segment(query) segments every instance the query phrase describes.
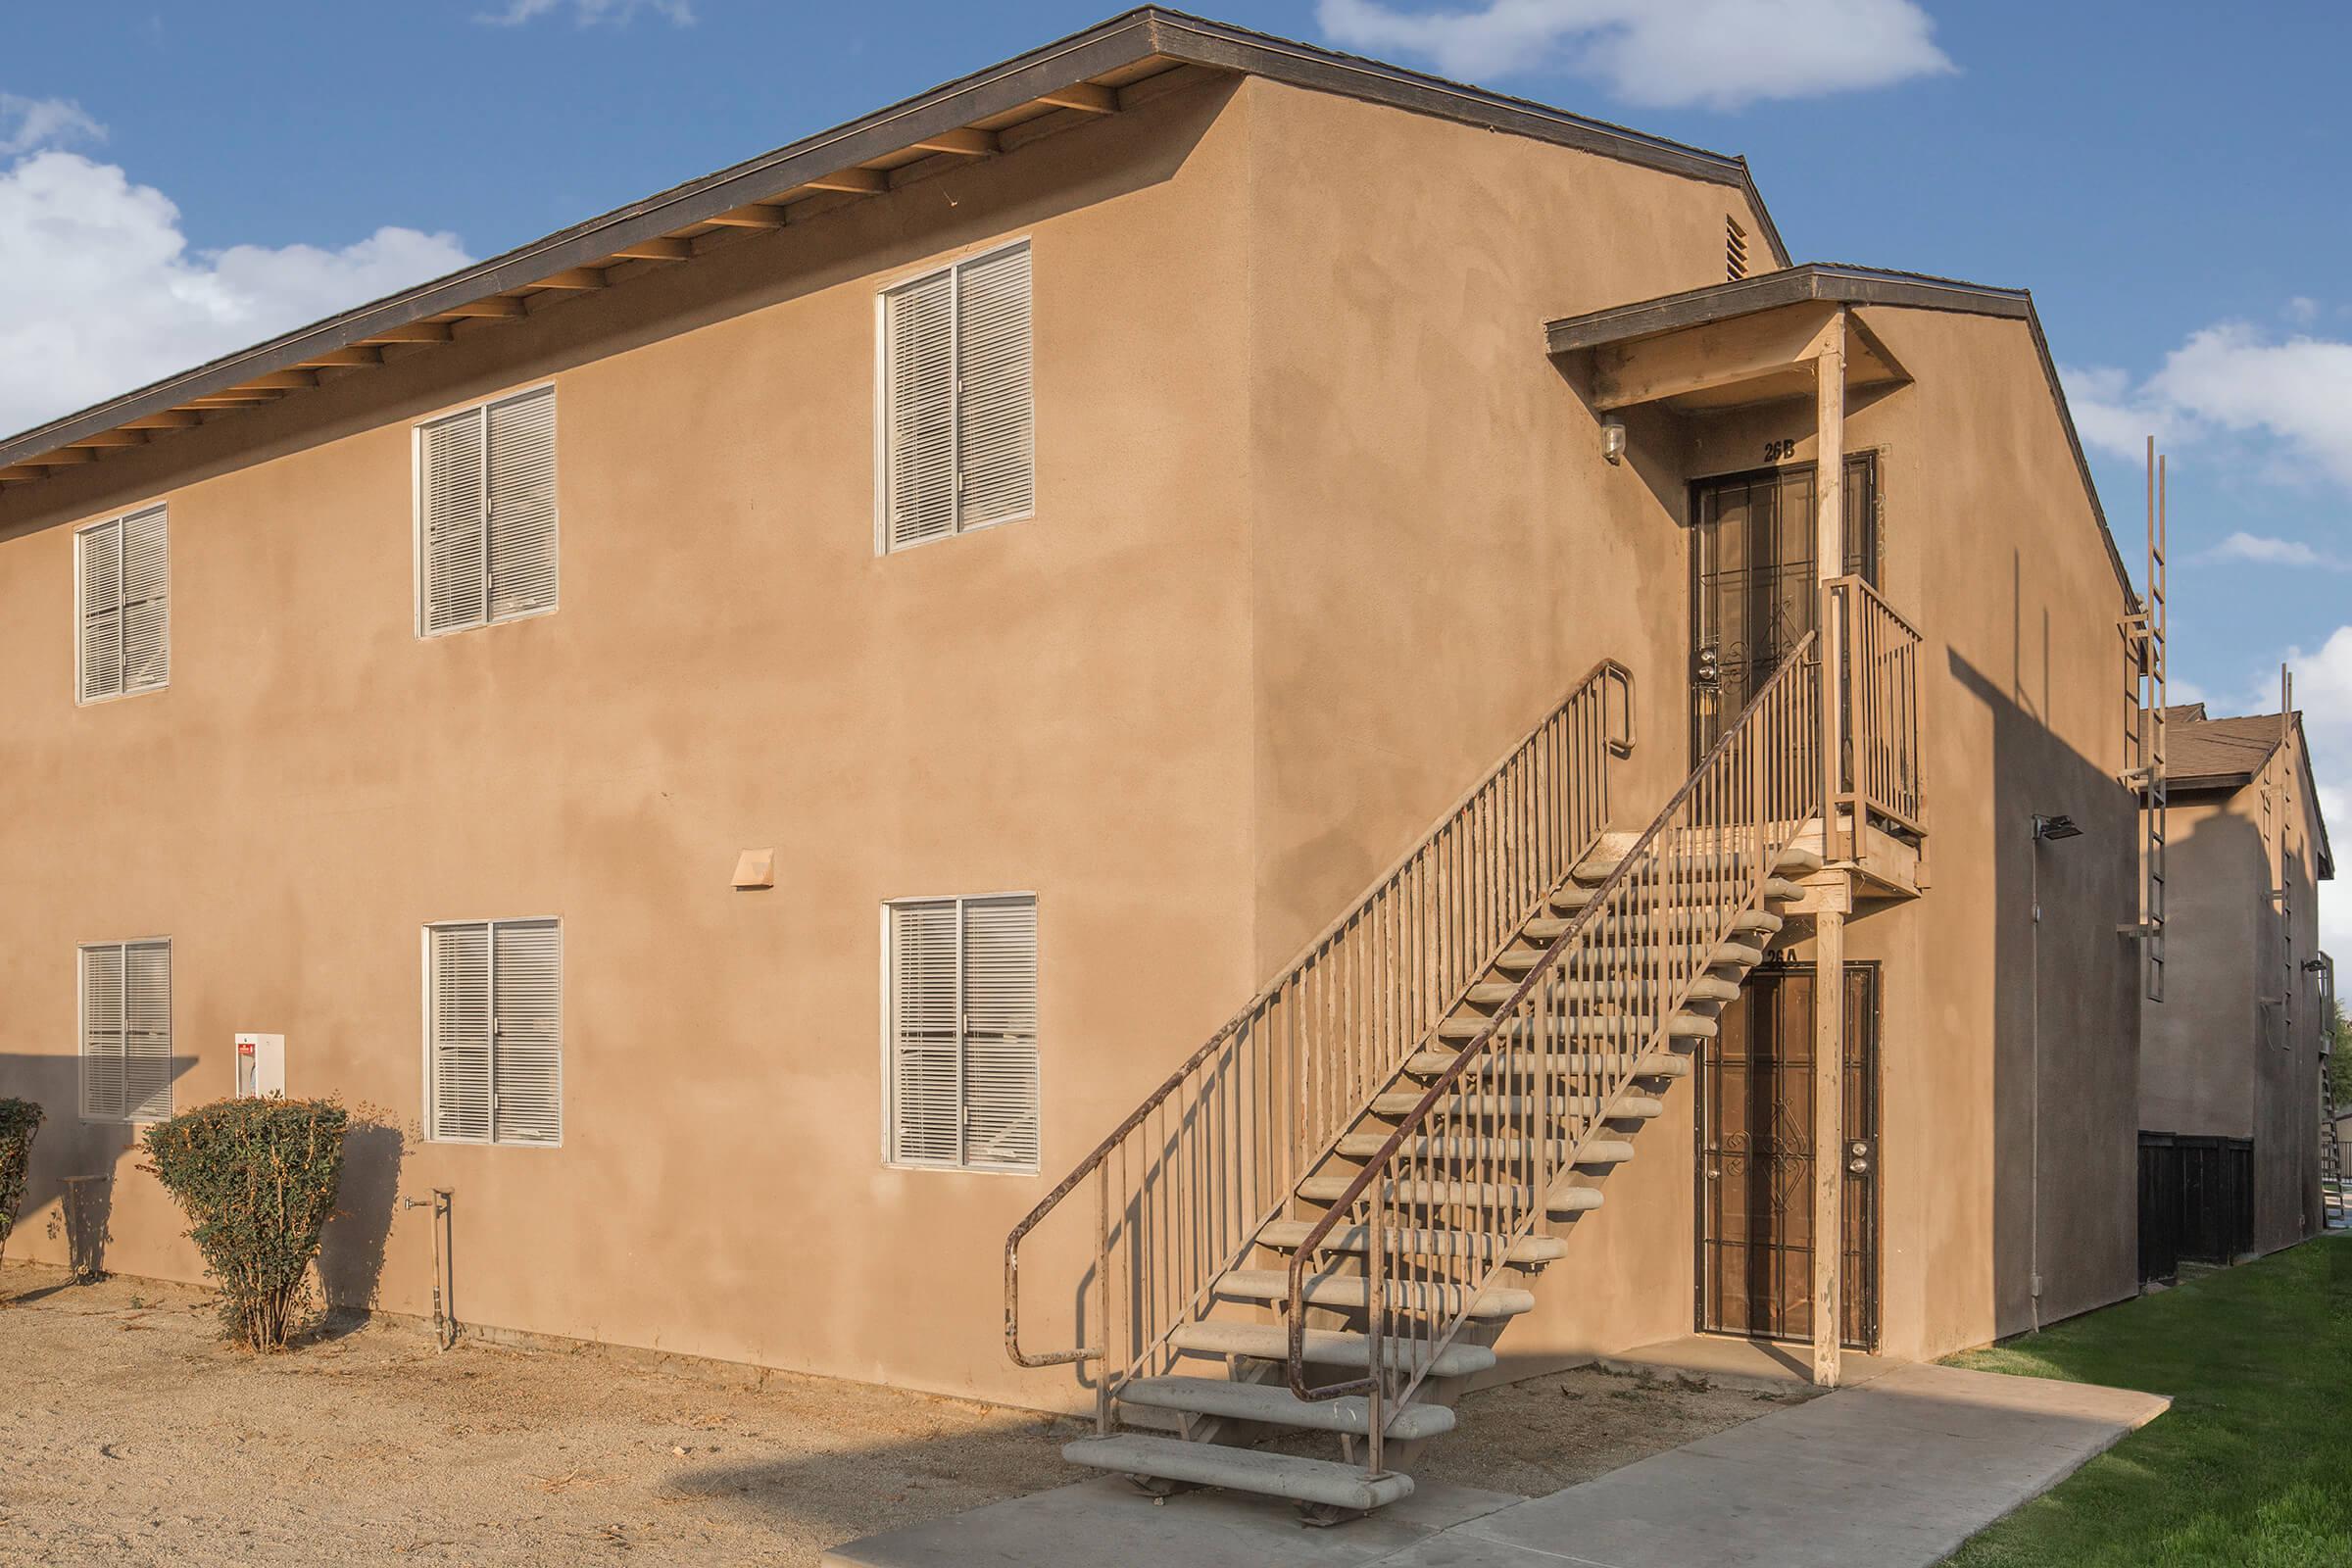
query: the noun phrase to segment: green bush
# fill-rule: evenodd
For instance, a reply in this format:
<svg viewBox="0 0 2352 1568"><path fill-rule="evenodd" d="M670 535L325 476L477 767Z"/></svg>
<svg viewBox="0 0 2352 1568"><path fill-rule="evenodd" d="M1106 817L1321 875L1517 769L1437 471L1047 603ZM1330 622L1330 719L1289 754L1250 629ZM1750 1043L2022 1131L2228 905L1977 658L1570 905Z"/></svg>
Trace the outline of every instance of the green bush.
<svg viewBox="0 0 2352 1568"><path fill-rule="evenodd" d="M309 1271L335 1204L349 1115L336 1102L270 1098L216 1102L148 1128L144 1140L152 1170L192 1221L190 1232L220 1289L221 1317L227 1334L260 1352L282 1348L311 1297Z"/></svg>
<svg viewBox="0 0 2352 1568"><path fill-rule="evenodd" d="M31 1145L45 1114L37 1103L16 1099L0 1099L0 1254L3 1254L24 1191Z"/></svg>

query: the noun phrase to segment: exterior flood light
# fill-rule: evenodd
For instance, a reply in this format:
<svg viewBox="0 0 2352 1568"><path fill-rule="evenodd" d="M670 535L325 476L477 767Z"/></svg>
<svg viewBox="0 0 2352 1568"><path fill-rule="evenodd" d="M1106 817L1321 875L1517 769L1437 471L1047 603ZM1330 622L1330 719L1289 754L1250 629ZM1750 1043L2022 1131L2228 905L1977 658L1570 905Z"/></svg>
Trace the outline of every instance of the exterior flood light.
<svg viewBox="0 0 2352 1568"><path fill-rule="evenodd" d="M2038 841L2052 841L2068 839L2082 835L2082 830L2067 814L2045 815L2036 813L2033 818L2034 838Z"/></svg>
<svg viewBox="0 0 2352 1568"><path fill-rule="evenodd" d="M1602 455L1605 461L1613 466L1621 463L1627 444L1627 428L1621 420L1608 420L1600 426Z"/></svg>

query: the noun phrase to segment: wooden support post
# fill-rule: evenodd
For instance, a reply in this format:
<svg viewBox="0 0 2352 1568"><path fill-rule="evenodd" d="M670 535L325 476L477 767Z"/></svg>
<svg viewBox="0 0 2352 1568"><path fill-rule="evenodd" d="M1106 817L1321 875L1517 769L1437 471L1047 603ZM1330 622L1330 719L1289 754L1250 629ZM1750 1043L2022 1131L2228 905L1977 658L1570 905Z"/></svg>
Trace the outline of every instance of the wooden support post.
<svg viewBox="0 0 2352 1568"><path fill-rule="evenodd" d="M1840 1370L1840 1277L1842 1262L1842 1095L1844 1049L1844 898L1816 914L1814 1080L1813 1377L1818 1387L1836 1388ZM1830 583L1842 573L1846 555L1842 507L1845 329L1848 316L1841 310L1824 332L1817 360L1817 571L1819 575L1824 854L1827 860L1851 859L1854 846L1840 841L1839 797L1843 789L1844 653Z"/></svg>
<svg viewBox="0 0 2352 1568"><path fill-rule="evenodd" d="M1824 858L1834 861L1852 858L1852 845L1842 842L1838 829L1838 797L1843 791L1843 641L1829 584L1842 574L1846 553L1843 516L1845 312L1841 310L1820 334L1817 358L1816 558L1819 585L1819 642L1822 663L1822 760L1824 773Z"/></svg>
<svg viewBox="0 0 2352 1568"><path fill-rule="evenodd" d="M1842 1192L1845 1157L1842 1133L1845 988L1843 977L1844 911L1824 908L1816 919L1814 1080L1814 1197L1812 1233L1813 1301L1813 1382L1823 1388L1837 1388L1840 1375L1840 1278L1842 1262Z"/></svg>

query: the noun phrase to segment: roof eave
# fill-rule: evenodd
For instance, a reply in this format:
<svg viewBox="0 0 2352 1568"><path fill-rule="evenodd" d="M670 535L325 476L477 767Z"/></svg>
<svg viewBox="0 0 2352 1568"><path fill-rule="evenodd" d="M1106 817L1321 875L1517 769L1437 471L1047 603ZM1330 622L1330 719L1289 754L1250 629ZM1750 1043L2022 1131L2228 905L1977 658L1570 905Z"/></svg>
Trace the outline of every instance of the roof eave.
<svg viewBox="0 0 2352 1568"><path fill-rule="evenodd" d="M2030 291L1843 264L1807 263L1744 278L1547 322L1546 349L1552 355L1576 352L1809 301L1943 311L2023 320L2027 325L2108 558L2128 607L2135 611L2140 604L2112 532Z"/></svg>
<svg viewBox="0 0 2352 1568"><path fill-rule="evenodd" d="M1046 95L1152 60L1257 75L1537 138L1740 189L1762 224L1774 255L1785 265L1786 253L1742 160L1398 68L1154 7L1144 7L750 161L669 189L459 270L163 379L0 441L0 470L56 453L74 444L381 335L613 257L616 253L915 145L931 136L1034 104Z"/></svg>

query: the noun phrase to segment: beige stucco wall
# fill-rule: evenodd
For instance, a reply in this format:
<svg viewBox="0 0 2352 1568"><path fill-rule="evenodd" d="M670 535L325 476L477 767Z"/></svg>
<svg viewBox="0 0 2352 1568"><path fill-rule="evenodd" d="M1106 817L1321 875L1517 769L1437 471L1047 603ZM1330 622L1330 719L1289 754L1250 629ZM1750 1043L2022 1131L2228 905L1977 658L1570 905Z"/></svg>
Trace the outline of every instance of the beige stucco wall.
<svg viewBox="0 0 2352 1568"><path fill-rule="evenodd" d="M2322 1222L2318 1186L2319 1063L2323 1033L2321 977L2300 967L2318 953L2317 887L2320 865L2318 815L2298 736L2292 730L2249 784L2187 793L2169 813L2166 999L2147 1004L2139 1122L2147 1130L2251 1140L2254 1150L2254 1247L2266 1252L2312 1235Z"/></svg>
<svg viewBox="0 0 2352 1568"><path fill-rule="evenodd" d="M1570 503L1601 471L1584 435L1564 457L1551 427L1575 408L1539 351L1545 314L1713 278L1731 190L1264 83L1208 83L1103 123L617 287L171 442L0 503L0 679L18 823L0 862L0 1066L54 1107L18 1255L59 1257L62 1178L112 1173L111 1266L188 1278L197 1261L122 1129L74 1122L74 945L172 935L180 1105L225 1092L233 1030L285 1032L291 1089L383 1106L400 1131L356 1167L326 1269L339 1295L426 1311L428 1235L394 1197L455 1188L456 1311L466 1321L1043 1402L1075 1396L1066 1374L1016 1374L999 1343L1001 1238L1051 1182L1598 656L1640 642L1637 613L1579 623L1665 546L1617 536L1639 494ZM907 270L1020 233L1034 244L1039 472L1037 517L884 560L871 547L874 290ZM880 1161L878 907L888 897L1013 889L1039 895L1046 1109L1039 1178L896 1171ZM558 392L563 605L554 616L426 642L413 635L411 421L447 407L549 378ZM565 921L565 1143L556 1152L437 1146L420 1139L419 927L433 919L544 914ZM172 502L174 674L168 692L82 709L71 703L71 525L160 495ZM1064 1343L1083 1225L1061 1225L1031 1250L1033 1342ZM729 889L738 849L777 848L775 892ZM1359 376L1404 370L1445 397L1361 399ZM1430 306L1429 281L1468 263L1481 270ZM1623 247L1559 244L1572 228L1625 233ZM1476 443L1445 461L1421 436Z"/></svg>
<svg viewBox="0 0 2352 1568"><path fill-rule="evenodd" d="M1544 319L1717 280L1731 190L1443 122L1258 82L1204 84L1121 116L99 466L0 499L0 739L17 823L0 846L0 1086L51 1103L19 1255L62 1256L52 1223L64 1176L113 1172L113 1267L188 1278L196 1260L121 1129L73 1122L74 943L170 933L182 1105L226 1092L233 1030L284 1031L291 1088L385 1106L402 1133L360 1168L327 1262L338 1293L426 1310L428 1235L393 1196L456 1189L456 1310L466 1320L1046 1404L1082 1396L1067 1373L1017 1374L999 1341L1001 1240L1014 1219L1599 657L1634 666L1642 747L1621 774L1621 824L1640 826L1687 767L1685 488L1693 475L1750 466L1761 432L1810 434L1801 410L1695 424L1638 411L1628 464L1606 466L1578 387L1540 352ZM2071 809L2088 836L2050 856L2043 1011L2044 1301L2087 1306L2129 1288L2132 968L2111 928L2129 915L2114 587L2022 324L1881 311L1871 320L1920 379L1853 414L1854 439L1887 455L1888 593L1928 625L1935 895L1855 922L1855 954L1886 964L1887 1348L1926 1354L2022 1324L2026 812ZM1020 233L1034 244L1039 501L1035 518L882 560L872 554L873 295L906 270ZM1039 896L1046 1155L1038 1178L895 1171L880 1160L878 906L893 896L1016 890ZM410 422L442 408L552 377L559 395L564 604L554 616L427 642L414 637ZM421 1141L418 928L432 919L541 914L565 921L565 1145L558 1152L458 1148ZM1502 1348L1514 1372L1690 1330L1692 1098L1682 1090ZM72 705L70 525L162 494L172 503L173 679L169 692L80 710ZM1084 1219L1045 1233L1027 1260L1034 1344L1067 1343ZM736 851L776 847L775 891L730 890Z"/></svg>
<svg viewBox="0 0 2352 1568"><path fill-rule="evenodd" d="M233 1030L283 1031L291 1091L382 1105L405 1129L397 1191L455 1188L455 1306L465 1320L956 1391L1024 1396L1000 1343L1001 1244L1012 1221L1252 985L1248 408L1232 377L1246 358L1246 233L1235 219L1250 152L1248 109L1209 89L610 291L155 450L172 516L173 681L167 692L78 710L72 701L71 522L149 494L131 489L37 517L17 498L0 550L0 668L12 810L0 886L0 1054L52 1107L17 1256L61 1256L49 1225L62 1176L113 1172L113 1268L192 1278L197 1260L121 1129L74 1122L74 944L171 934L180 1105L227 1093ZM883 559L873 549L874 291L904 270L1016 233L1034 243L1038 501L1035 518ZM1023 889L1040 902L1045 1180L893 1170L880 1160L878 907L891 897ZM562 607L553 616L426 641L413 634L411 419L458 401L552 376L559 402ZM421 1142L419 927L432 919L551 914L565 923L565 1142L560 1151L467 1148ZM353 1284L379 1244L383 1307L429 1309L428 1232L364 1176L327 1267ZM730 890L739 849L777 849L773 892ZM164 484L165 458L195 462L199 476Z"/></svg>

